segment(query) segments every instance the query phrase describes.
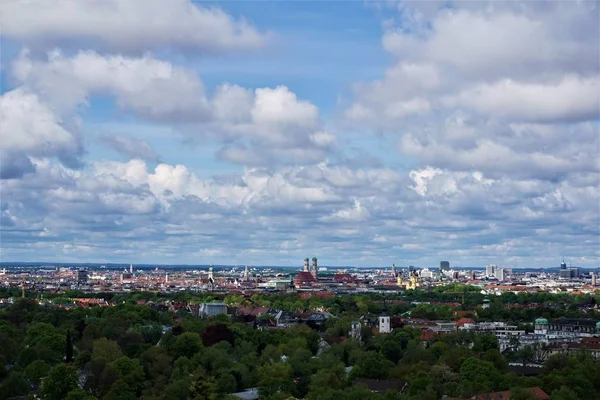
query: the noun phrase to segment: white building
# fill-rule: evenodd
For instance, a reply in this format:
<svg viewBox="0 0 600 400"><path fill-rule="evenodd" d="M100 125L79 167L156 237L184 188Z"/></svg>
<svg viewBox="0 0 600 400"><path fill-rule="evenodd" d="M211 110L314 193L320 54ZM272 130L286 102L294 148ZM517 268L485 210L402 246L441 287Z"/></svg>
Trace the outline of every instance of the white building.
<svg viewBox="0 0 600 400"><path fill-rule="evenodd" d="M213 303L201 303L199 310L199 316L204 318L205 317L212 317L221 314L227 314L227 307L224 303L220 302Z"/></svg>
<svg viewBox="0 0 600 400"><path fill-rule="evenodd" d="M379 317L379 333L390 333L391 331L391 325L390 318L385 311Z"/></svg>
<svg viewBox="0 0 600 400"><path fill-rule="evenodd" d="M420 277L423 279L432 279L434 275L434 272L427 268L423 268L425 269L420 270Z"/></svg>
<svg viewBox="0 0 600 400"><path fill-rule="evenodd" d="M490 277L494 277L495 276L495 272L497 267L496 265L487 265L486 268L486 276Z"/></svg>
<svg viewBox="0 0 600 400"><path fill-rule="evenodd" d="M507 274L505 269L503 268L496 268L495 272L495 276L497 280L501 282L506 280L507 278Z"/></svg>

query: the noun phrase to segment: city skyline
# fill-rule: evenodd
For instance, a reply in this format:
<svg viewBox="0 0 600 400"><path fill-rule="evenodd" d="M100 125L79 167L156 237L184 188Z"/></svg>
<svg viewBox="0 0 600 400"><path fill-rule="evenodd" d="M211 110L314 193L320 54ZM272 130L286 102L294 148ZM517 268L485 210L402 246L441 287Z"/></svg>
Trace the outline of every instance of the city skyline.
<svg viewBox="0 0 600 400"><path fill-rule="evenodd" d="M56 0L41 3L10 1L3 7L0 88L0 262L142 263L146 264L301 265L302 258L316 256L326 264L363 267L408 263L436 268L445 259L453 266L558 267L563 259L579 268L600 267L600 38L598 2L324 2L232 2L146 1L68 2ZM148 23L156 15L165 16L157 24Z"/></svg>

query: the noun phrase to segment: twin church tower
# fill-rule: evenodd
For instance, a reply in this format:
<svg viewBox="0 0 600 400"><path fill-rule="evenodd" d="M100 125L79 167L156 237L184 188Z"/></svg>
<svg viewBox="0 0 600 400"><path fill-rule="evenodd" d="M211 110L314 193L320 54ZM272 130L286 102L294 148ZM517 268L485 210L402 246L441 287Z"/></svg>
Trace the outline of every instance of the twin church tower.
<svg viewBox="0 0 600 400"><path fill-rule="evenodd" d="M318 267L317 258L315 257L312 258L312 268L309 269L310 265L309 264L310 261L308 257L304 259L304 268L303 272L307 272L311 273L311 274L316 281L318 277Z"/></svg>

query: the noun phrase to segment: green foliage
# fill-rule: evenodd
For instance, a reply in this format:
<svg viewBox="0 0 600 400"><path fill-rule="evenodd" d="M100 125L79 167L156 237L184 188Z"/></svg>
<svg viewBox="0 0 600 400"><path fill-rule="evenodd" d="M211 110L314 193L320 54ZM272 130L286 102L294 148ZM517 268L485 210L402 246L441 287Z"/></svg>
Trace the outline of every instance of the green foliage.
<svg viewBox="0 0 600 400"><path fill-rule="evenodd" d="M41 381L41 379L48 375L51 368L47 363L41 360L37 360L30 363L27 367L24 372L25 377L29 379L32 383L39 384Z"/></svg>
<svg viewBox="0 0 600 400"><path fill-rule="evenodd" d="M135 304L138 299L152 300L158 303L166 299L203 301L222 300L224 296L188 293L161 295L150 293L126 293L113 296L120 303L114 307L94 307L69 310L38 306L34 301L22 300L0 311L0 367L0 398L38 394L43 397L73 400L109 399L227 399L230 393L257 386L265 399L367 399L438 400L444 396L469 398L475 394L512 389L512 398L527 400L532 393L522 388L539 386L555 399L600 399L600 367L586 354L559 355L550 357L538 377L521 377L509 372L507 358L499 352L496 337L461 331L441 336L432 343L422 343L420 329L396 327L390 335L373 335L371 327L363 323L362 342L347 339L350 324L364 314L376 317L383 307L382 294L366 294L304 299L294 293L253 295L254 305L271 306L290 311L322 307L338 315L314 330L303 324L284 329L254 329L251 325L222 317L206 322L182 311L175 313ZM505 320L529 329L534 318L541 315L551 319L563 315L578 316L575 298L566 295L528 294L495 296L489 309L477 308L484 298L477 289L460 286L446 286L429 290L418 290L399 295L386 295L386 301L399 300L386 306L392 316L405 311L437 319L452 317L452 302L461 302L464 294L464 310L477 310L479 320ZM402 393L375 394L356 382L360 379L389 379L406 383ZM564 307L534 309L504 308L508 301L518 304L564 302ZM524 348L510 355L511 359L526 360L534 358L535 350ZM228 295L225 301L231 304L250 305L250 300L239 295ZM319 353L319 330L332 347ZM79 388L75 369L81 369L83 387ZM163 335L161 325L176 326ZM65 365L70 353L74 359L72 367ZM64 301L76 293L66 293ZM415 305L411 301L431 303ZM349 374L344 367L353 367ZM107 298L111 295L93 295Z"/></svg>
<svg viewBox="0 0 600 400"><path fill-rule="evenodd" d="M63 364L58 364L51 369L48 374L43 383L43 391L44 397L50 400L64 400L71 391L77 388L77 373L74 368Z"/></svg>
<svg viewBox="0 0 600 400"><path fill-rule="evenodd" d="M105 338L102 338L93 342L92 359L102 359L107 362L111 362L123 356L123 354L120 348L116 342Z"/></svg>

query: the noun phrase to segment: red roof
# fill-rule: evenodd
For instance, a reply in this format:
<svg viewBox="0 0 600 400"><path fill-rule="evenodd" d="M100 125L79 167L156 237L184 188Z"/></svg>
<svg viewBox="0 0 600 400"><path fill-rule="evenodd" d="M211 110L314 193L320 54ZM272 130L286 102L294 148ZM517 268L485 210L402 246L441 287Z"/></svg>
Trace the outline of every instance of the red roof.
<svg viewBox="0 0 600 400"><path fill-rule="evenodd" d="M456 322L456 326L459 327L461 327L465 325L466 324L474 324L475 322L473 319L469 318L461 318Z"/></svg>
<svg viewBox="0 0 600 400"><path fill-rule="evenodd" d="M316 280L315 279L311 273L303 271L304 272L299 272L294 279L294 283L297 284L314 282Z"/></svg>
<svg viewBox="0 0 600 400"><path fill-rule="evenodd" d="M334 292L324 291L314 291L312 292L303 292L299 294L299 297L303 299L307 299L313 296L315 297L324 298L329 298L334 296Z"/></svg>
<svg viewBox="0 0 600 400"><path fill-rule="evenodd" d="M267 312L270 309L267 307L243 307L238 309L238 315L247 315L258 316Z"/></svg>
<svg viewBox="0 0 600 400"><path fill-rule="evenodd" d="M354 282L354 278L351 274L345 273L336 273L333 278L334 282L339 283L352 283Z"/></svg>
<svg viewBox="0 0 600 400"><path fill-rule="evenodd" d="M421 331L420 340L423 341L431 341L437 337L437 333L435 331L428 329L422 329Z"/></svg>
<svg viewBox="0 0 600 400"><path fill-rule="evenodd" d="M511 391L505 391L501 392L494 392L475 395L472 399L477 400L510 400L511 396ZM526 389L534 394L538 400L546 400L550 399L550 396L544 392L541 388L537 387L532 387Z"/></svg>

